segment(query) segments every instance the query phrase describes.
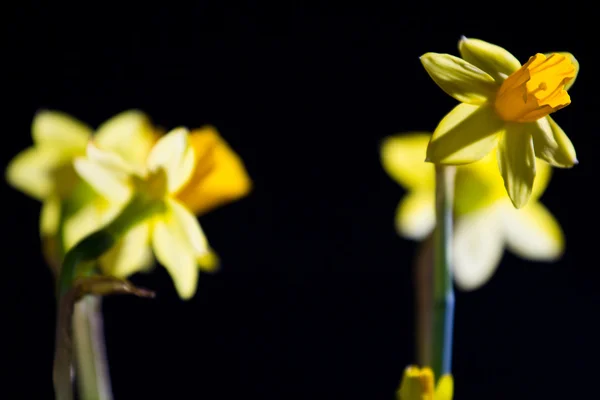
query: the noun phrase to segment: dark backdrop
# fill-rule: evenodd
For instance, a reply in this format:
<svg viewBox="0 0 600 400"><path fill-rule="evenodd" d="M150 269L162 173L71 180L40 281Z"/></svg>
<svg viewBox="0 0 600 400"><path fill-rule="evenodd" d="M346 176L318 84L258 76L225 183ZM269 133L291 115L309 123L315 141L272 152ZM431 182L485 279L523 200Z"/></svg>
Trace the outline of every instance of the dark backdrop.
<svg viewBox="0 0 600 400"><path fill-rule="evenodd" d="M566 19L566 10L525 11L520 8L500 12L498 6L441 10L433 2L410 12L402 4L310 5L286 2L277 6L200 1L179 8L150 3L138 8L123 4L110 8L83 2L79 7L20 3L3 15L3 118L9 122L2 135L1 166L30 143L30 124L36 109L61 109L95 126L123 109L140 108L162 126L214 124L244 160L256 186L251 196L200 218L209 239L222 256L223 270L214 276L202 275L195 299L180 302L164 269L132 278L136 284L159 291L155 301L121 297L105 300L105 322L115 399L392 399L404 367L414 361L411 265L416 245L395 235L393 213L404 191L381 170L378 153L379 140L390 134L411 130L430 130L456 102L437 88L421 67L418 57L428 51L455 53L461 34L503 45L523 61L536 52L570 50L580 61L581 73L571 92L573 103L555 117L576 145L580 165L569 171L557 170L543 200L561 223L567 237L567 251L562 261L552 264L527 263L507 253L493 281L478 291L457 294L454 369L457 399L581 398L593 391L598 372L598 274L596 262L596 111L595 44L581 19ZM3 391L9 398L52 399L51 370L55 319L52 277L40 254L37 227L39 204L3 184L3 322Z"/></svg>

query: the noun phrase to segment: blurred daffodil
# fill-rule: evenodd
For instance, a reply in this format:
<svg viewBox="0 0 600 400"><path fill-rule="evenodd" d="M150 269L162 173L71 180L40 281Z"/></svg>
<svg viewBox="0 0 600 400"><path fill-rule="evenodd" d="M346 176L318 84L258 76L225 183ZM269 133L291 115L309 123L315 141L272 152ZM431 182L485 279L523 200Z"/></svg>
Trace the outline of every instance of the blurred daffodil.
<svg viewBox="0 0 600 400"><path fill-rule="evenodd" d="M52 242L45 254L50 264L60 263L55 247L58 244L66 250L72 247L82 236L98 227L102 222L101 215L106 216L115 211L105 200L95 195L94 191L78 177L73 168L73 160L77 157L85 154L86 146L94 133L91 127L64 113L55 111L42 111L36 114L32 124L32 133L34 145L19 153L9 164L6 171L6 178L9 184L43 203L40 221L40 230L42 239ZM132 165L140 165L156 140L157 136L147 116L135 109L118 114L101 125L93 136L96 143L106 149L122 155ZM103 263L118 262L121 258L121 251L114 250L111 259L103 259ZM121 247L136 237L136 232L132 232L122 239ZM59 221L64 220L63 237L58 239ZM144 265L148 265L148 259L140 256L137 261Z"/></svg>
<svg viewBox="0 0 600 400"><path fill-rule="evenodd" d="M443 375L435 386L434 379L434 374L430 368L420 368L416 366L409 366L404 370L404 374L397 395L397 400L452 400L453 396L454 386L452 375Z"/></svg>
<svg viewBox="0 0 600 400"><path fill-rule="evenodd" d="M514 208L506 196L502 180L496 171L496 154L492 152L476 162L457 167L454 209L455 217L455 233L453 246L455 282L464 290L476 289L489 280L499 264L505 247L525 259L544 261L554 260L562 255L564 248L564 238L560 227L552 215L538 200L545 190L551 175L551 168L545 161L537 160L537 176L533 188L531 201L520 210ZM423 131L392 136L384 140L381 149L382 164L387 173L408 191L396 210L396 227L401 236L418 240L423 239L433 231L435 223L435 173L433 165L422 161L431 135Z"/></svg>
<svg viewBox="0 0 600 400"><path fill-rule="evenodd" d="M426 158L433 163L455 165L467 164L481 159L496 148L499 169L507 192L515 207L520 208L526 204L531 194L536 174L536 157L556 167L568 168L577 163L574 147L564 132L549 115L571 103L567 90L574 84L579 68L577 60L569 53L535 54L523 65L511 54L501 47L476 39L462 38L459 42L460 58L448 54L426 53L421 58L422 63L430 76L443 90L461 103L443 118L433 134L427 150Z"/></svg>
<svg viewBox="0 0 600 400"><path fill-rule="evenodd" d="M154 252L158 260L169 272L181 298L188 299L195 293L198 276L198 267L208 270L215 270L218 260L216 254L209 249L207 241L195 215L203 213L219 205L246 195L251 187L251 182L240 160L213 128L209 127L189 133L185 128L174 129L159 139L149 152L142 167L138 168L124 160L120 154L102 149L95 143L88 144L85 156L76 158L74 163L77 173L99 194L117 209L121 209L135 196L144 196L152 201L158 211L130 229L138 234L138 241L128 243L129 247L126 252L132 256ZM109 273L118 277L130 275L139 264L123 262L120 268L113 268ZM109 220L116 215L105 209L105 219Z"/></svg>

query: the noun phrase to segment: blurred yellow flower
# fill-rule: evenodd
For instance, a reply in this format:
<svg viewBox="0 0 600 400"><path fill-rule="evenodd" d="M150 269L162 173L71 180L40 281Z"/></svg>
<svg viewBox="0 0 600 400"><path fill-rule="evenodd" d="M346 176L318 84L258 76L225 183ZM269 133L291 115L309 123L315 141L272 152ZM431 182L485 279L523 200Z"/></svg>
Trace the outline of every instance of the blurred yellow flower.
<svg viewBox="0 0 600 400"><path fill-rule="evenodd" d="M514 56L501 47L476 39L463 38L459 42L460 58L447 54L425 53L420 60L430 76L443 90L461 103L443 118L434 132L427 149L426 160L434 163L454 165L466 164L479 160L496 148L499 168L507 192L515 207L520 208L526 204L531 194L536 173L536 156L556 167L569 168L577 163L574 147L564 132L549 115L571 103L567 91L574 83L579 67L577 60L569 53L535 54L522 66Z"/></svg>
<svg viewBox="0 0 600 400"><path fill-rule="evenodd" d="M102 222L101 215L108 215L108 212L98 213L99 210L115 212L105 200L97 196L90 187L78 177L73 168L73 160L77 157L85 154L87 144L92 137L93 131L90 127L65 113L54 111L41 111L35 115L32 125L32 133L34 145L19 153L9 164L6 171L6 180L14 187L28 195L43 202L40 220L40 231L43 239L52 239L57 244L58 227L61 216L61 200L68 206L64 210L64 237L60 239L66 251L87 233L96 229ZM123 156L132 165L140 166L158 136L146 115L136 110L129 110L117 115L100 125L94 136L94 140L100 146ZM119 246L126 245L137 236L137 232L132 232L123 238ZM112 252L111 262L120 262L121 252L116 250ZM149 261L140 254L137 261L146 266ZM46 253L49 263L55 263L51 256ZM102 259L106 264L109 259Z"/></svg>
<svg viewBox="0 0 600 400"><path fill-rule="evenodd" d="M488 281L495 271L501 259L505 247L527 260L550 261L559 258L564 250L564 238L560 227L552 215L538 200L545 190L551 175L551 168L545 161L537 160L538 171L529 204L519 210L514 208L506 196L501 178L496 171L496 155L492 152L479 161L457 167L454 209L455 215L455 231L453 247L454 278L458 286L465 290L476 289ZM400 202L396 212L396 228L401 236L412 239L421 240L431 233L435 224L435 173L433 165L423 161L431 134L424 132L416 132L396 135L384 139L381 148L381 161L386 172L409 192Z"/></svg>
<svg viewBox="0 0 600 400"><path fill-rule="evenodd" d="M397 392L397 400L452 400L453 396L454 386L452 375L443 375L435 386L434 383L434 376L431 368L420 368L416 366L410 366L405 369L399 390Z"/></svg>
<svg viewBox="0 0 600 400"><path fill-rule="evenodd" d="M193 296L196 290L198 275L198 267L213 271L218 260L216 256L209 248L203 232L194 214L205 212L219 205L246 195L251 187L251 182L241 161L212 127L194 131L191 136L186 128L174 129L159 139L149 153L142 168L137 168L126 162L120 154L102 149L93 142L88 145L85 157L77 157L74 162L77 173L105 199L119 210L137 193L142 192L159 204L161 211L133 227L132 231L137 232L137 241L128 243L128 248L123 252L133 259L139 254L154 253L159 262L168 270L181 298L188 299ZM137 264L133 262L123 262L120 269L116 267L107 272L118 277L130 275L136 271ZM105 220L109 220L116 215L106 210Z"/></svg>

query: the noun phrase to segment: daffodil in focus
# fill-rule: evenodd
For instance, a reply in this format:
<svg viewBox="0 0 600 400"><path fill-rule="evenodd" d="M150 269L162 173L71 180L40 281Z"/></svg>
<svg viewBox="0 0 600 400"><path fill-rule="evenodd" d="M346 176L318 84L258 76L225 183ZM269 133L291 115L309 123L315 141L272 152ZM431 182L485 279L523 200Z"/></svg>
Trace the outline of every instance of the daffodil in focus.
<svg viewBox="0 0 600 400"><path fill-rule="evenodd" d="M97 144L106 149L122 155L131 165L137 166L141 165L158 136L146 115L136 110L122 112L100 125L95 134L92 128L80 121L62 112L46 110L36 113L32 125L33 145L18 154L9 164L6 171L6 179L12 186L43 203L40 220L40 232L43 239L51 243L45 254L50 263L61 264L55 248L59 244L66 252L86 233L96 229L102 224L101 215L108 215L116 209L103 199L95 195L91 187L79 178L73 167L73 161L76 157L84 155L89 141L93 137ZM120 262L123 253L115 249L110 260L104 258L103 262ZM137 232L131 232L120 243L121 248L136 238ZM148 260L141 253L136 261L141 267L148 264ZM63 236L59 238L59 221L63 218Z"/></svg>
<svg viewBox="0 0 600 400"><path fill-rule="evenodd" d="M492 152L476 162L457 167L454 208L455 226L453 249L454 278L458 286L465 290L476 289L489 280L499 264L505 248L526 259L541 261L552 261L560 257L564 250L564 239L560 226L551 214L538 200L545 190L551 175L551 167L542 160L537 159L537 178L534 183L530 202L521 209L515 209L505 194L502 178L497 173L496 153ZM387 137L381 145L381 161L386 172L409 192L399 203L396 213L396 229L402 237L418 240L426 238L433 230L435 223L435 167L423 161L431 135L425 132L414 132Z"/></svg>
<svg viewBox="0 0 600 400"><path fill-rule="evenodd" d="M556 167L567 168L577 164L575 149L566 134L549 115L570 104L571 100L567 90L573 85L579 69L578 63L572 54L564 52L534 55L523 65L505 49L478 39L463 38L459 42L460 58L449 54L425 53L420 60L430 76L443 90L461 103L443 118L434 132L427 149L426 160L439 164L458 165L471 163L480 160L496 148L498 165L507 192L515 207L520 208L526 204L532 192L536 173L536 157Z"/></svg>
<svg viewBox="0 0 600 400"><path fill-rule="evenodd" d="M409 366L404 370L404 374L397 395L397 400L452 400L453 396L454 386L452 375L445 375L440 378L439 382L435 386L434 375L430 368L420 368L416 366Z"/></svg>
<svg viewBox="0 0 600 400"><path fill-rule="evenodd" d="M251 183L240 160L213 128L209 127L189 133L185 128L174 129L159 139L150 151L142 168L137 168L129 163L118 153L105 150L95 143L88 143L86 155L76 159L74 165L77 172L91 187L109 203L121 209L136 195L147 196L157 207L158 211L130 229L138 234L138 241L129 243L128 254L145 254L152 251L158 260L169 272L181 298L188 299L193 296L196 290L199 267L212 271L216 265L216 256L210 249L195 214L200 214L226 202L242 197L250 191ZM122 263L122 269L114 269L109 272L116 276L127 276L135 271L136 263ZM116 214L107 211L105 219L110 220Z"/></svg>

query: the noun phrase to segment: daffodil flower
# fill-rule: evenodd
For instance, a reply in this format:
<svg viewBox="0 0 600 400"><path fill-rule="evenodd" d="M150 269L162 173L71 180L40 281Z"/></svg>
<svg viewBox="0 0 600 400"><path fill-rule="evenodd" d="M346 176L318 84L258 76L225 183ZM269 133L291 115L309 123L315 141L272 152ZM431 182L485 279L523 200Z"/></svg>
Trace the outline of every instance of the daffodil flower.
<svg viewBox="0 0 600 400"><path fill-rule="evenodd" d="M526 204L531 194L536 173L536 157L556 167L567 168L577 164L576 153L571 142L564 132L549 115L571 103L567 90L574 84L580 66L571 53L535 54L523 65L505 49L478 39L463 38L459 41L460 58L448 54L426 53L421 58L421 62L430 76L443 90L461 103L443 118L435 130L427 149L426 160L440 164L458 165L470 163L481 159L496 148L499 169L507 192L515 207L520 208Z"/></svg>
<svg viewBox="0 0 600 400"><path fill-rule="evenodd" d="M122 155L130 164L140 166L158 136L146 115L136 110L131 110L119 114L100 125L95 134L91 127L64 113L55 111L42 111L36 114L32 124L32 133L34 145L19 153L9 164L6 171L6 180L14 187L43 203L40 220L40 232L43 239L52 239L53 243L61 242L66 251L87 233L96 229L102 224L101 215L107 216L117 210L101 198L94 194L93 190L78 177L73 168L73 160L77 157L85 154L87 144L92 137L99 146ZM132 231L120 242L120 247L126 246L138 234ZM104 262L120 262L122 253L115 249L110 260L104 258ZM64 221L64 237L57 239L59 222L62 217ZM137 258L140 264L147 265L149 260L141 255ZM61 262L48 255L54 251L50 251L45 253L50 263ZM66 215L61 216L61 201L69 206L62 210Z"/></svg>
<svg viewBox="0 0 600 400"><path fill-rule="evenodd" d="M176 128L160 138L149 152L143 168L134 168L117 153L103 150L93 142L88 144L86 156L76 158L74 165L78 174L111 204L123 206L129 202L133 196L142 194L153 201L158 211L131 228L139 233L139 241L132 243L127 253L131 254L153 252L157 259L169 272L181 298L188 299L194 295L197 286L198 268L213 269L215 255L210 250L204 234L194 214L205 212L216 206L244 195L250 190L250 181L240 160L212 128L205 128L190 135L186 128ZM135 263L123 264L124 269L110 271L117 276L127 276L135 271Z"/></svg>
<svg viewBox="0 0 600 400"><path fill-rule="evenodd" d="M564 238L560 227L552 215L538 200L545 190L551 175L551 167L542 160L537 159L537 175L532 192L531 201L521 209L515 209L506 196L502 180L497 171L496 153L492 152L479 161L457 167L454 208L455 228L453 247L453 264L455 281L464 291L478 288L489 280L499 264L505 247L525 259L541 261L551 261L560 257L564 250ZM400 202L396 212L396 228L401 236L419 241L431 233L435 224L435 171L433 165L422 161L431 135L423 131L390 136L383 141L381 149L382 164L386 172L409 192Z"/></svg>
<svg viewBox="0 0 600 400"><path fill-rule="evenodd" d="M434 383L434 375L431 369L427 367L421 368L414 366L410 366L405 369L399 390L397 392L397 400L452 400L453 397L454 385L452 376L448 374L441 377L436 386Z"/></svg>

